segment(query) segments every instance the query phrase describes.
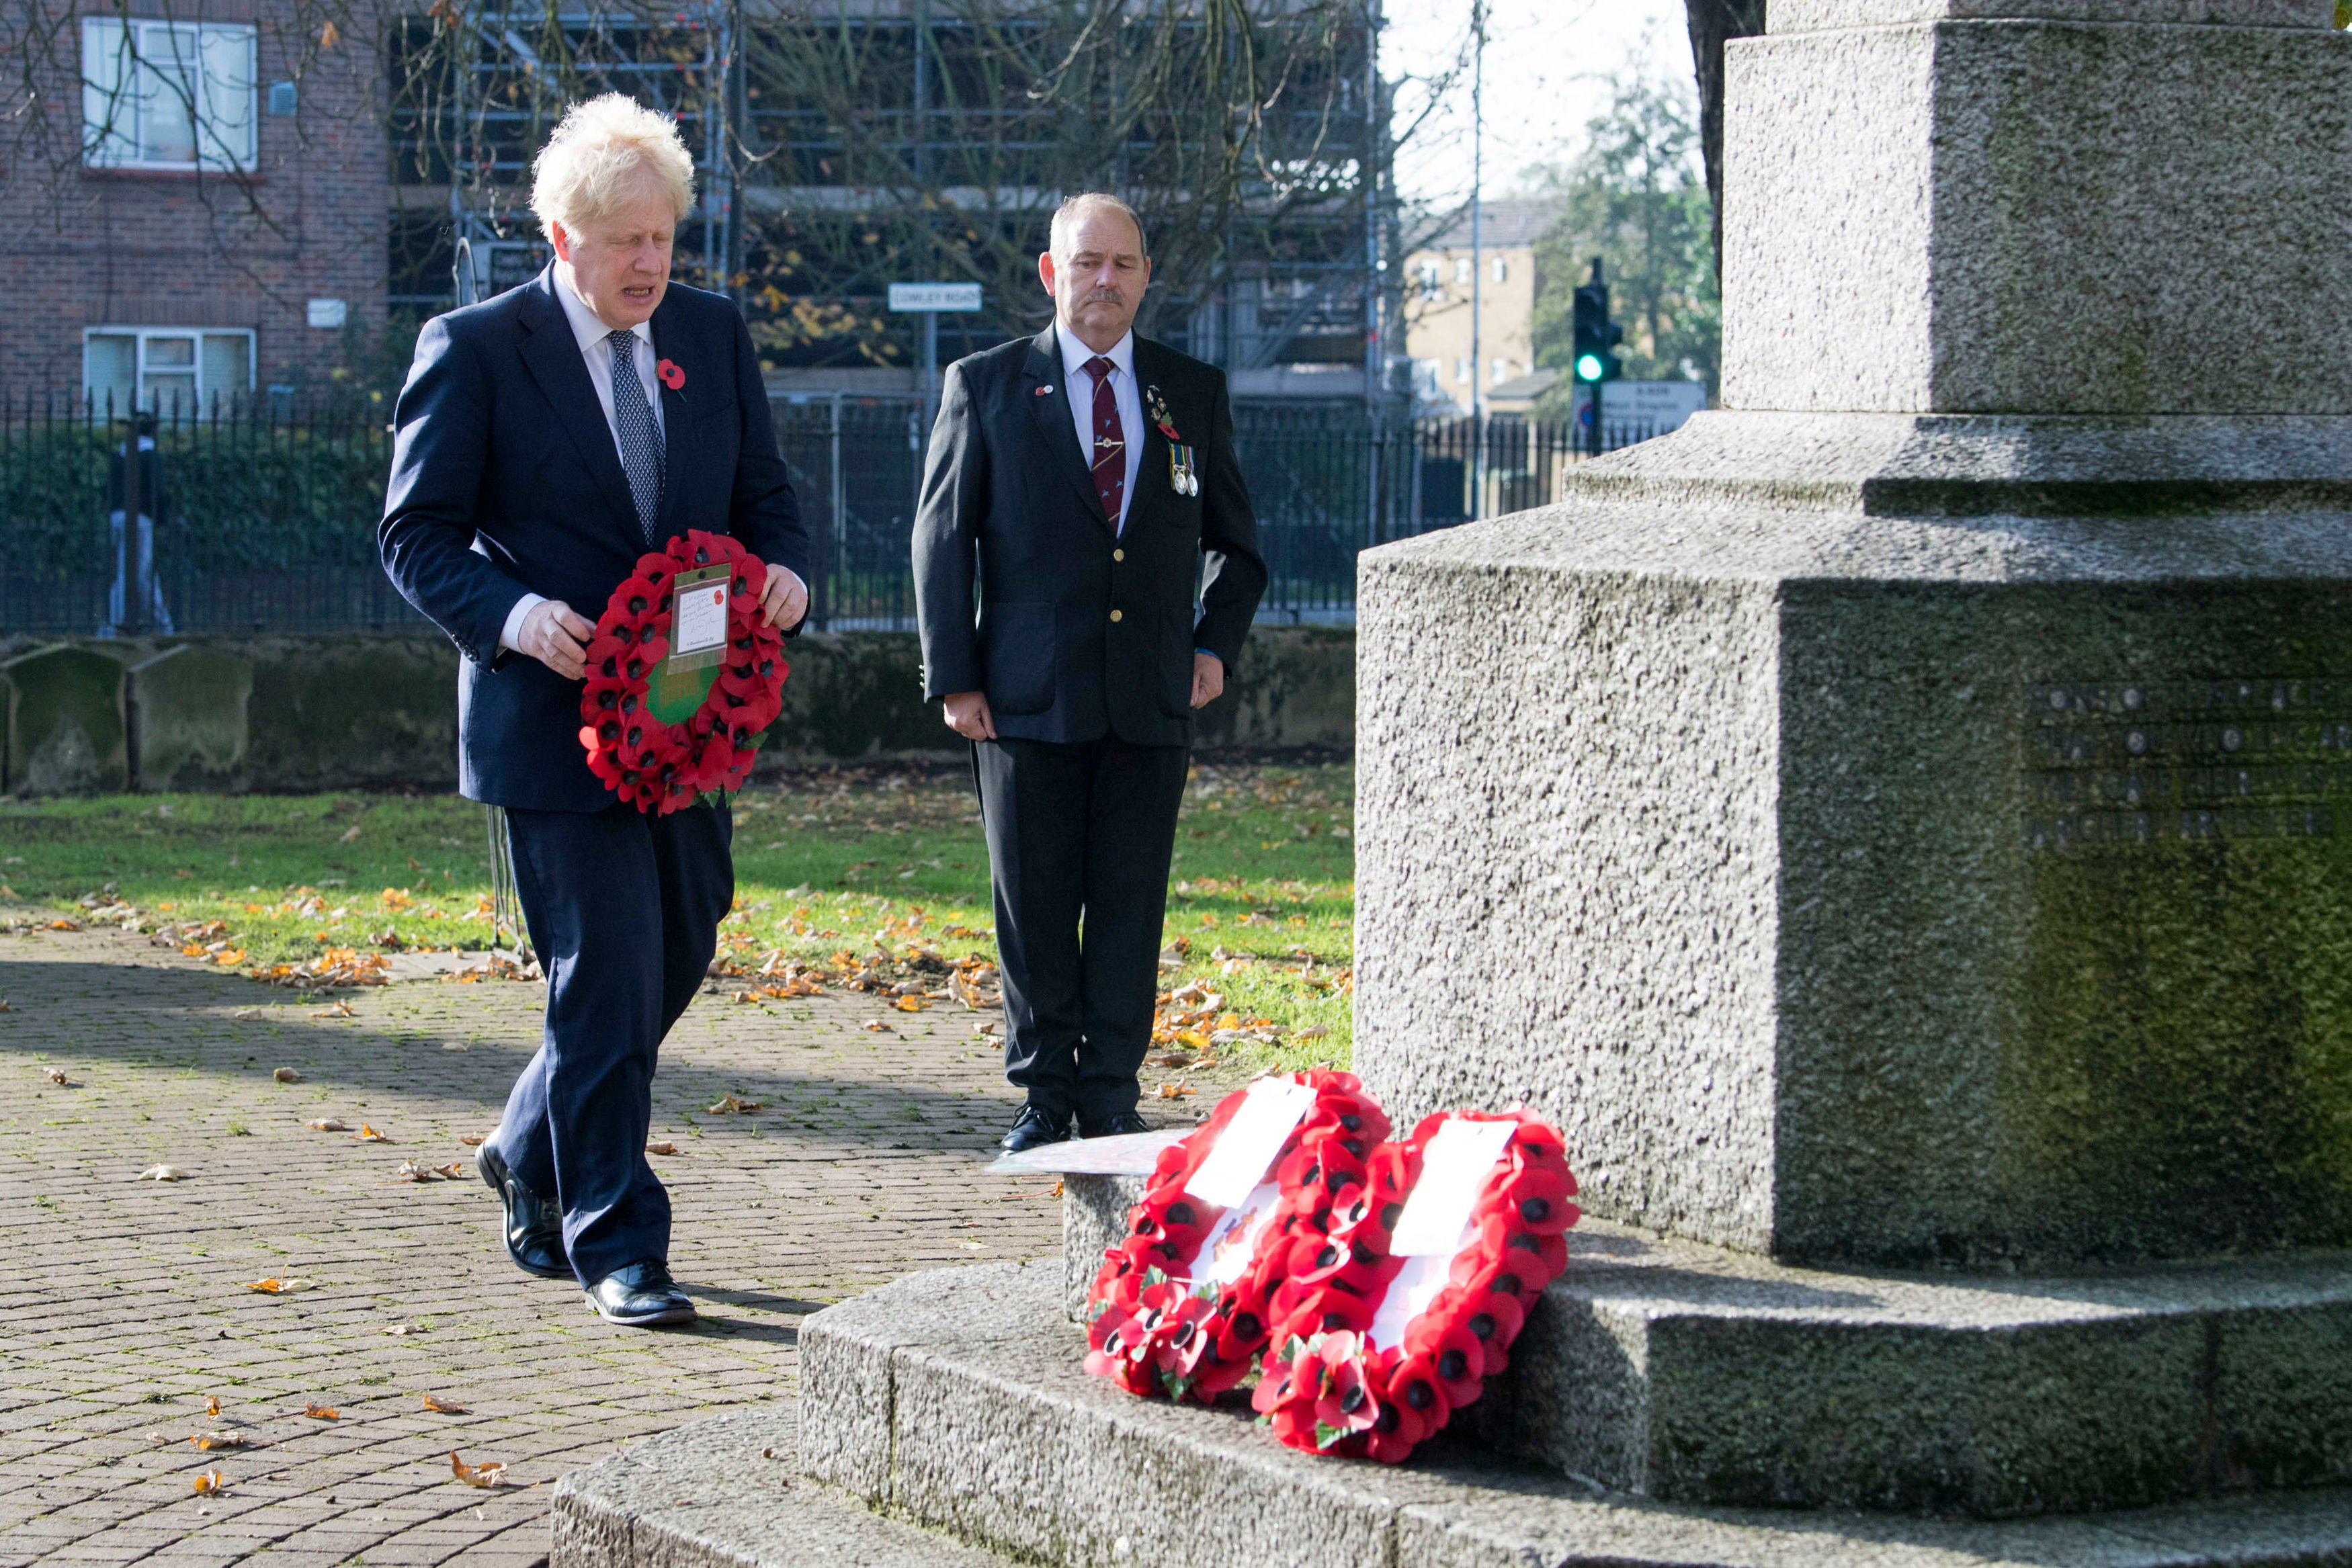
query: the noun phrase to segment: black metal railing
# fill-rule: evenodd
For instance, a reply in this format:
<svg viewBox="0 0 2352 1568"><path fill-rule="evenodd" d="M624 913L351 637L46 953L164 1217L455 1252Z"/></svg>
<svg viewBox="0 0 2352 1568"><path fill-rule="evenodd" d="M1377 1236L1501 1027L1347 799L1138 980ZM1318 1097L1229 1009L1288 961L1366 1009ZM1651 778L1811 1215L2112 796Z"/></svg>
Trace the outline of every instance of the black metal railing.
<svg viewBox="0 0 2352 1568"><path fill-rule="evenodd" d="M393 590L376 564L374 532L390 453L386 405L363 397L305 404L257 397L149 409L163 496L126 497L120 455L130 425L105 400L0 396L0 633L423 631L426 624ZM1239 403L1234 410L1237 448L1257 515L1270 580L1263 620L1351 621L1357 554L1365 548L1474 519L1544 505L1559 496L1563 476L1594 446L1588 430L1507 416L1465 419L1376 418L1360 405ZM914 611L908 549L926 432L911 400L845 396L780 397L772 406L814 549L812 617L826 630L911 628ZM1649 437L1649 427L1612 423L1599 445L1611 450ZM128 498L154 518L142 561L141 529L122 510Z"/></svg>

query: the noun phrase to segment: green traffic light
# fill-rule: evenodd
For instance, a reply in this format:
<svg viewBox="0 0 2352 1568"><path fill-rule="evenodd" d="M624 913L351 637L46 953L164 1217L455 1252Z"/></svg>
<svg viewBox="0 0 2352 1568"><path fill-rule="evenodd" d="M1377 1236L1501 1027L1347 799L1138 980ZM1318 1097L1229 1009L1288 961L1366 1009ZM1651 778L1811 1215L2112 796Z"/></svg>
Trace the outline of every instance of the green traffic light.
<svg viewBox="0 0 2352 1568"><path fill-rule="evenodd" d="M1588 353L1579 357L1575 362L1575 371L1577 379L1588 382L1594 382L1602 379L1604 366L1601 360L1598 355Z"/></svg>

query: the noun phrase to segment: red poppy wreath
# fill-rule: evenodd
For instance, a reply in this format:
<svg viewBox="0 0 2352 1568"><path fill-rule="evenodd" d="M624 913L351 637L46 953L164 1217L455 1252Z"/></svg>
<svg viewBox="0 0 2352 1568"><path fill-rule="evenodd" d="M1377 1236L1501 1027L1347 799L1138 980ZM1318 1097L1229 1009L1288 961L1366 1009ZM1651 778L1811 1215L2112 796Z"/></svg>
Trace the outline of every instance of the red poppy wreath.
<svg viewBox="0 0 2352 1568"><path fill-rule="evenodd" d="M1389 1132L1387 1118L1352 1074L1318 1071L1268 1077L1226 1097L1199 1129L1162 1152L1122 1243L1110 1249L1090 1292L1088 1372L1111 1378L1131 1393L1212 1402L1253 1372L1276 1317L1272 1299L1282 1282L1320 1253L1333 1213L1365 1179L1366 1159Z"/></svg>
<svg viewBox="0 0 2352 1568"><path fill-rule="evenodd" d="M781 690L789 668L781 654L781 634L764 623L758 609L769 568L729 536L691 529L662 550L646 553L609 599L587 650L580 737L591 768L621 800L665 815L712 793L735 789L749 778L757 747L781 709ZM733 569L725 581L724 637L702 669L677 674L664 669L676 617L676 579L723 567ZM719 592L716 577L697 584L696 591Z"/></svg>
<svg viewBox="0 0 2352 1568"><path fill-rule="evenodd" d="M1482 1394L1484 1378L1500 1374L1526 1315L1566 1263L1565 1232L1580 1216L1559 1134L1525 1110L1496 1115L1466 1111L1424 1119L1409 1140L1373 1151L1365 1186L1334 1226L1316 1268L1302 1271L1276 1298L1282 1309L1252 1402L1281 1442L1297 1448L1398 1462Z"/></svg>

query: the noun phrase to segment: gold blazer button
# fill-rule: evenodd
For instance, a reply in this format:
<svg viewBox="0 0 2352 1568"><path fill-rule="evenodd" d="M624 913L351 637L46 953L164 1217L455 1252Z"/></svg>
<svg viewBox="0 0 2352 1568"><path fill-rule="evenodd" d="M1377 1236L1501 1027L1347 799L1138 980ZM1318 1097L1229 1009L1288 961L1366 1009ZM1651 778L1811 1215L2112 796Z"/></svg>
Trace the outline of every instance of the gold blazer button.
<svg viewBox="0 0 2352 1568"><path fill-rule="evenodd" d="M1114 622L1118 622L1124 618L1121 610L1115 609L1110 612L1109 619Z"/></svg>
<svg viewBox="0 0 2352 1568"><path fill-rule="evenodd" d="M1114 562L1124 562L1124 553L1123 549L1115 549L1113 554Z"/></svg>

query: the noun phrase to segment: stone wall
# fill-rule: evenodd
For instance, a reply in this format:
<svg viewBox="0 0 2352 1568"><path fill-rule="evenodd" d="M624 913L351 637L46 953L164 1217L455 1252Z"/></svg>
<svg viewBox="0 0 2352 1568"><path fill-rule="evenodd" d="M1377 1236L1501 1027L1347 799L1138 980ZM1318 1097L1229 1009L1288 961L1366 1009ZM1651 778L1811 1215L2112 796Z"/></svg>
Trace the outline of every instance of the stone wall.
<svg viewBox="0 0 2352 1568"><path fill-rule="evenodd" d="M299 790L342 788L450 789L456 784L457 653L440 637L281 637L233 640L0 640L0 789L37 794L135 788ZM774 766L796 760L957 754L935 708L920 701L919 645L911 632L806 636L791 642L784 710L766 755ZM1349 747L1353 743L1354 637L1349 631L1282 627L1254 632L1228 695L1203 715L1200 741L1209 746Z"/></svg>

